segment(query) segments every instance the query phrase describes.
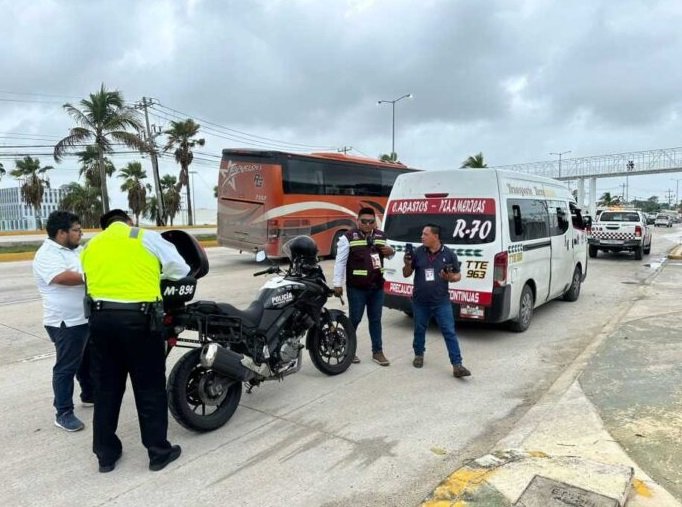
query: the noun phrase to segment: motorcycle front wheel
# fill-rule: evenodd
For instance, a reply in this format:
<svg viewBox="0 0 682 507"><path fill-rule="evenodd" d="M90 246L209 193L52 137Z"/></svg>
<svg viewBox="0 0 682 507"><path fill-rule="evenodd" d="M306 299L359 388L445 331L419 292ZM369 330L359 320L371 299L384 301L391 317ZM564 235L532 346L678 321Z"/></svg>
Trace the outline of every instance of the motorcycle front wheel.
<svg viewBox="0 0 682 507"><path fill-rule="evenodd" d="M356 353L357 340L355 331L349 318L342 312L338 310L329 310L329 319L322 319L322 327L317 326L309 330L309 355L316 368L327 375L336 375L344 372L349 368Z"/></svg>
<svg viewBox="0 0 682 507"><path fill-rule="evenodd" d="M222 426L232 417L238 406L242 392L242 385L240 381L229 380L202 366L200 362L201 349L197 348L189 351L180 358L173 368L168 378L167 389L169 408L171 413L178 423L188 429L199 432L205 432L214 430Z"/></svg>

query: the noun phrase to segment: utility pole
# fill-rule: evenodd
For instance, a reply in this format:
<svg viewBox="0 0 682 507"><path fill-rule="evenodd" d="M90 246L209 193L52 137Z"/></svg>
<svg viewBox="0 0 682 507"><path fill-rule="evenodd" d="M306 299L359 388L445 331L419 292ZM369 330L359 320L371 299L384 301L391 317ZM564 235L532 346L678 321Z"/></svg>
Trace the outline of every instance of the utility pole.
<svg viewBox="0 0 682 507"><path fill-rule="evenodd" d="M558 162L558 177L561 178L562 174L561 167L562 169L562 156L565 154L571 153L571 149L566 151L560 152L552 152L548 154L551 155L556 155L559 157Z"/></svg>
<svg viewBox="0 0 682 507"><path fill-rule="evenodd" d="M343 146L342 148L338 148L337 152L343 152L345 156L345 154L353 149L352 146Z"/></svg>
<svg viewBox="0 0 682 507"><path fill-rule="evenodd" d="M672 189L669 188L666 193L667 194L668 204L668 209L670 209L671 203L672 193L673 193Z"/></svg>
<svg viewBox="0 0 682 507"><path fill-rule="evenodd" d="M157 203L157 215L156 219L157 225L165 225L165 209L162 190L161 188L158 164L157 151L154 138L161 134L160 129L153 134L150 126L148 112L147 108L153 104L153 99L144 97L142 99L142 107L144 112L146 127L146 136L147 149L150 156L155 187Z"/></svg>
<svg viewBox="0 0 682 507"><path fill-rule="evenodd" d="M626 202L625 199L625 195L626 183L622 183L620 186L622 187L622 192L621 196L624 204Z"/></svg>

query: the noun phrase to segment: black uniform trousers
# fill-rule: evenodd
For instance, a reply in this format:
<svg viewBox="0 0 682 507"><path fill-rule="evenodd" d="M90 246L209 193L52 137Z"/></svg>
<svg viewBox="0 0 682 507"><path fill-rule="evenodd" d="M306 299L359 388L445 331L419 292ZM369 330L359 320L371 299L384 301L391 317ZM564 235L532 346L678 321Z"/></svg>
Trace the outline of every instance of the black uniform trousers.
<svg viewBox="0 0 682 507"><path fill-rule="evenodd" d="M122 445L116 434L122 398L125 391L127 377L130 373L143 445L147 448L150 460L163 459L171 447L167 439L168 415L165 370L165 349L161 335L150 331L150 316L138 310L101 310L92 312L89 318L91 354L91 366L94 385L93 450L101 464L111 464L121 455Z"/></svg>

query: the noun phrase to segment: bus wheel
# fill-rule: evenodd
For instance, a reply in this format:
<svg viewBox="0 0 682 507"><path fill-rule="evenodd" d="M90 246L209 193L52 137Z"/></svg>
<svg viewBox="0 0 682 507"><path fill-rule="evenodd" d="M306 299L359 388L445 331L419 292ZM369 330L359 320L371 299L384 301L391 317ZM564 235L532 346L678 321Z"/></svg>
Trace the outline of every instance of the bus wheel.
<svg viewBox="0 0 682 507"><path fill-rule="evenodd" d="M330 258L331 258L335 259L337 254L337 245L340 238L344 235L346 231L338 231L334 236L331 246L330 251Z"/></svg>
<svg viewBox="0 0 682 507"><path fill-rule="evenodd" d="M519 312L517 318L509 322L509 328L515 332L523 332L527 330L532 319L534 302L533 292L530 286L525 284L520 297L519 308Z"/></svg>

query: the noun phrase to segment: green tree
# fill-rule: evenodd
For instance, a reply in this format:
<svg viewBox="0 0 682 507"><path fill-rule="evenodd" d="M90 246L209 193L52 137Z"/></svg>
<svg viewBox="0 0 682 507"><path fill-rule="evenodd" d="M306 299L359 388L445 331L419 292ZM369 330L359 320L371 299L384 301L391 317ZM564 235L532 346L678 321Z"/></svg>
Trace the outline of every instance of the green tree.
<svg viewBox="0 0 682 507"><path fill-rule="evenodd" d="M202 138L195 139L201 126L190 119L182 121L172 121L169 129L164 132L168 137L164 152L173 151L176 162L181 166L177 187L179 193L184 185L186 188L186 195L188 215L188 225L193 225L193 218L191 196L189 180L189 167L193 160L193 154L192 149L197 145L204 146L205 140ZM166 204L165 197L164 204Z"/></svg>
<svg viewBox="0 0 682 507"><path fill-rule="evenodd" d="M76 153L81 166L79 169L79 177L84 176L86 182L89 186L96 187L100 192L101 184L99 170L99 151L96 146L90 145L84 150ZM111 177L116 170L114 165L108 157L104 157L103 161L105 169L105 173L107 177Z"/></svg>
<svg viewBox="0 0 682 507"><path fill-rule="evenodd" d="M125 180L121 187L121 191L127 192L128 201L128 205L135 217L135 225L139 227L139 217L145 209L146 205L146 194L147 190L143 181L147 177L146 172L142 169L141 162L129 162L126 167L120 170L119 178L124 178Z"/></svg>
<svg viewBox="0 0 682 507"><path fill-rule="evenodd" d="M477 155L469 156L466 160L462 162L461 168L486 168L487 164L485 163L483 154L480 151Z"/></svg>
<svg viewBox="0 0 682 507"><path fill-rule="evenodd" d="M165 217L165 221L172 226L174 218L180 211L181 199L180 193L178 189L176 177L171 175L164 175L159 182L163 193Z"/></svg>
<svg viewBox="0 0 682 507"><path fill-rule="evenodd" d="M79 216L80 222L83 227L90 228L94 228L99 227L99 218L101 214L102 206L101 201L100 188L86 184L82 185L77 182L71 182L63 187L64 193L59 205L61 209L72 212Z"/></svg>
<svg viewBox="0 0 682 507"><path fill-rule="evenodd" d="M107 91L103 84L98 92L90 94L88 99L81 99L80 104L80 109L68 103L64 104L63 108L74 120L77 126L70 129L69 135L57 143L54 148L54 160L59 162L67 151L86 142L92 142L97 151L97 162L100 181L103 213L109 212L109 200L106 177L106 167L104 159L104 153L114 153L114 143L121 143L129 147L140 150L146 149L146 144L138 135L141 125L136 111L125 105L122 94L118 91ZM136 132L129 132L130 128Z"/></svg>
<svg viewBox="0 0 682 507"><path fill-rule="evenodd" d="M6 173L6 169L5 171L4 167L2 163L0 163L0 180Z"/></svg>
<svg viewBox="0 0 682 507"><path fill-rule="evenodd" d="M215 185L213 189L214 193L214 197L217 198L218 196L218 185Z"/></svg>
<svg viewBox="0 0 682 507"><path fill-rule="evenodd" d="M600 206L610 206L610 205L614 204L614 198L611 194L610 192L605 192L600 198L598 202L599 207Z"/></svg>
<svg viewBox="0 0 682 507"><path fill-rule="evenodd" d="M393 152L389 154L384 154L380 155L379 160L383 162L394 163L399 163L398 157L397 153Z"/></svg>
<svg viewBox="0 0 682 507"><path fill-rule="evenodd" d="M44 194L45 188L49 188L49 180L45 174L48 170L54 169L52 166L47 166L41 167L39 159L35 159L26 155L23 159L15 161L15 169L11 171L11 175L21 182L21 196L25 204L33 208L37 227L42 230L42 222L40 218L40 210Z"/></svg>

